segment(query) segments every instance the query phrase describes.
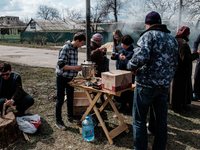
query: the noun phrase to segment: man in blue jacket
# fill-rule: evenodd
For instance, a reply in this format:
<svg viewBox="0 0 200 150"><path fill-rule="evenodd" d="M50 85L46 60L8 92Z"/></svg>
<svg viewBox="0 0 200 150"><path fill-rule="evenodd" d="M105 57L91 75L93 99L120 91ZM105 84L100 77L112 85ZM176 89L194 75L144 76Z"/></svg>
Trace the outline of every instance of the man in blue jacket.
<svg viewBox="0 0 200 150"><path fill-rule="evenodd" d="M157 12L153 11L146 15L145 21L146 29L147 30L142 33L140 38L137 43L138 48L134 49L134 53L131 59L127 65L127 69L132 71L133 74L136 74L135 81L136 79L136 86L134 94L133 109L133 130L134 144L135 150L147 150L147 140L146 117L148 112L149 106L153 105L155 112L156 119L155 122L155 135L154 142L152 148L154 150L163 150L166 148L167 136L167 100L169 92L170 86L171 81L178 66L178 43L164 24L161 24L161 17Z"/></svg>
<svg viewBox="0 0 200 150"><path fill-rule="evenodd" d="M22 116L25 115L25 111L31 106L34 104L34 99L28 94L23 90L22 85L21 79L20 75L16 72L12 71L10 63L4 62L0 65L0 106L1 114L2 116L3 106L5 102L6 106L10 106L14 105L18 111L19 112L15 114L18 116ZM7 102L6 100L7 98Z"/></svg>
<svg viewBox="0 0 200 150"><path fill-rule="evenodd" d="M128 61L132 58L134 47L133 45L134 41L130 35L124 35L121 40L121 44L123 48L123 50L122 50L116 54L114 53L111 54L111 59L113 60L117 60L117 68L120 70L127 70L126 66L127 66ZM121 105L118 109L120 112L128 112L126 113L132 112L133 96L133 92L131 91L126 91L122 93L120 97L116 96L114 97L116 101L117 101L122 104ZM136 76L132 75L132 83L136 82L135 81L135 77ZM129 107L127 107L127 102L129 105Z"/></svg>

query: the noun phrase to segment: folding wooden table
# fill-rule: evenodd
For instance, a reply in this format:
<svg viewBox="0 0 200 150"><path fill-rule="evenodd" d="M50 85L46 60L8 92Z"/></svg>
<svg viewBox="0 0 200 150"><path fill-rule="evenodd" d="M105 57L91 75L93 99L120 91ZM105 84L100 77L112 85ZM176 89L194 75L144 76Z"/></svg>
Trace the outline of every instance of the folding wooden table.
<svg viewBox="0 0 200 150"><path fill-rule="evenodd" d="M78 84L73 82L69 82L70 85L74 87L80 88L85 90L85 92L90 102L90 106L87 109L87 110L82 117L80 121L82 122L92 109L93 109L103 129L108 140L110 144L113 144L113 140L112 139L124 131L126 131L128 134L129 130L127 124L126 124L121 116L118 111L113 101L112 102L112 97L113 95L120 96L122 92L129 90L134 90L135 86L135 84L132 84L132 87L116 93L105 90L98 90L91 87L88 87L83 84ZM112 107L112 108L116 114L118 118L121 123L119 126L109 132L106 127L104 122L100 114L109 102ZM99 109L95 106L96 103L99 98L103 92L106 96L106 100L105 101ZM89 92L91 92L89 91L96 92L97 94L92 100L92 98Z"/></svg>

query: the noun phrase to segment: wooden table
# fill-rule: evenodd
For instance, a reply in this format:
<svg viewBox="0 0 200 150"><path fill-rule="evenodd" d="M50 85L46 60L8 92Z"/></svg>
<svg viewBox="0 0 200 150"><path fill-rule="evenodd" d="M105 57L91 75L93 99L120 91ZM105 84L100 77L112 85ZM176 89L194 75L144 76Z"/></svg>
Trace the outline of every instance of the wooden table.
<svg viewBox="0 0 200 150"><path fill-rule="evenodd" d="M69 83L71 86L84 89L87 96L90 102L90 106L87 109L87 110L82 117L80 121L82 122L92 109L93 109L103 129L108 140L110 144L113 144L113 140L112 139L124 131L126 131L128 134L129 130L127 124L126 124L121 116L118 111L113 101L112 102L112 97L113 95L120 96L122 92L129 90L134 90L135 86L135 84L133 84L131 88L127 89L124 90L116 93L105 90L98 90L91 87L88 87L83 84L78 84L73 82L69 82ZM112 107L112 108L116 114L118 118L121 123L119 126L109 132L108 131L102 118L100 114L109 102ZM103 92L106 96L106 100L98 110L96 106L95 105L96 103L99 98ZM97 94L94 98L94 99L91 98L90 91L96 92Z"/></svg>

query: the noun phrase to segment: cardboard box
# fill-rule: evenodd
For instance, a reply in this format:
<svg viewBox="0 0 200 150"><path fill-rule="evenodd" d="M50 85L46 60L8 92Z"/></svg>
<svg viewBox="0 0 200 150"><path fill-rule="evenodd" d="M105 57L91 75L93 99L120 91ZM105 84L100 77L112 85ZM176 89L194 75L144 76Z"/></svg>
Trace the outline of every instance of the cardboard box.
<svg viewBox="0 0 200 150"><path fill-rule="evenodd" d="M108 90L115 93L121 91L125 89L133 87L132 86L132 76L131 71L118 70L113 70L115 71L106 72L104 72L101 74L102 78L102 88L106 90Z"/></svg>
<svg viewBox="0 0 200 150"><path fill-rule="evenodd" d="M89 99L88 99L86 94L84 93L86 92L74 92L73 108L73 115L81 115L81 111L85 111L84 112L88 109L87 108L90 104Z"/></svg>

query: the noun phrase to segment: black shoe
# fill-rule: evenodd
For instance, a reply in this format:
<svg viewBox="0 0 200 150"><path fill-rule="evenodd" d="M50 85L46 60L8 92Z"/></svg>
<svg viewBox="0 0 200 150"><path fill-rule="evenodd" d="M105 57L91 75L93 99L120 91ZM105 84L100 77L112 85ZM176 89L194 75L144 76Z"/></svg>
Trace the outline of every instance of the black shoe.
<svg viewBox="0 0 200 150"><path fill-rule="evenodd" d="M67 128L63 122L61 120L60 122L56 122L56 124L55 124L57 128L64 131L68 129Z"/></svg>
<svg viewBox="0 0 200 150"><path fill-rule="evenodd" d="M180 107L177 107L173 108L172 106L172 110L174 110L174 112L179 113L186 113L186 109L185 111L184 109Z"/></svg>
<svg viewBox="0 0 200 150"><path fill-rule="evenodd" d="M72 118L71 118L67 120L71 123L78 123L79 121L79 120Z"/></svg>

